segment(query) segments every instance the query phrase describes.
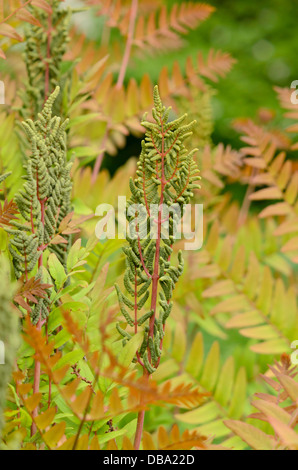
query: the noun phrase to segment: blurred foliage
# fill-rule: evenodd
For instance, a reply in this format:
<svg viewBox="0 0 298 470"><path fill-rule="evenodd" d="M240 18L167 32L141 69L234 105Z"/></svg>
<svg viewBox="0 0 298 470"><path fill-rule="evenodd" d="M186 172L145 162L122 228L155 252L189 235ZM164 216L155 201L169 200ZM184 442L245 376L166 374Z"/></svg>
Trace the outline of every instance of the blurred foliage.
<svg viewBox="0 0 298 470"><path fill-rule="evenodd" d="M282 8L279 0L265 1L259 6L248 0L237 2L230 0L212 0L208 3L217 9L206 22L202 23L198 29L191 31L185 40L185 46L178 51L170 52L155 57L153 68L152 63L143 59L135 60L133 66L129 68L128 74L139 80L144 73L149 73L155 83L158 78L159 70L165 65L171 64L177 59L183 68L185 57L190 56L194 57L199 49L206 54L210 48L214 48L229 51L237 61L229 75L216 86L217 93L213 100L213 114L215 122L215 129L213 135L214 142L230 143L237 148L239 144L235 133L232 128L231 123L234 119L241 116L254 117L260 108L268 108L277 113L279 106L272 88L276 86L289 87L292 81L297 79L297 72L295 52L295 45L297 41L295 23L296 5L289 0L283 1ZM276 116L276 120L279 124L282 117ZM168 1L169 7L172 2Z"/></svg>
<svg viewBox="0 0 298 470"><path fill-rule="evenodd" d="M149 0L136 1L118 0L60 2L71 9L72 22L63 24L63 34L70 36L66 54L62 58L60 42L55 56L52 11L60 6L57 0L34 0L24 8L18 0L12 0L0 10L1 50L0 68L5 87L5 104L0 107L0 249L4 307L0 312L2 329L8 331L8 362L0 381L1 406L5 417L1 446L5 449L133 449L138 412L146 410L141 449L298 449L297 427L298 423L297 351L298 329L297 299L298 233L297 105L291 103L289 85L295 78L295 5L286 0L281 8L277 0L257 6L251 2L212 1L217 10L197 2L180 2L180 9L171 1ZM125 256L121 248L127 246L122 238L98 240L95 233L99 220L98 204L108 204L107 212L118 216L119 196L130 196L129 178L135 176L144 129L140 124L142 116L152 108L153 87L157 82L164 102L172 107L170 121L185 112L198 123L188 141L189 148L199 148L195 158L202 175L202 189L194 189L193 202L204 205L204 213L198 229L203 231L203 247L184 251L185 269L173 292L173 307L166 326L160 363L156 371L145 379L133 358L144 337L137 333L124 344L116 325L129 334L132 329L119 309L114 283L124 291ZM45 111L49 124L42 113L31 126L30 139L20 131L21 116L35 115L35 104L25 99L29 84L25 65L36 74L39 86L45 83L44 98L50 93L49 71L54 72L52 86L60 85L62 97L51 118L48 106ZM16 242L21 251L15 254L24 274L16 283L9 249L16 227L34 240L30 247L30 267L20 239ZM60 221L59 199L50 197L72 178L71 202ZM25 38L34 38L34 52L42 43L41 66L23 42L24 21L30 29ZM47 297L43 318L39 315L37 327L29 316ZM21 345L14 357L17 341L16 318L22 330ZM16 196L22 188L26 211L16 205ZM173 256L175 261L185 242L175 242ZM63 140L59 125L69 115ZM63 247L63 260L51 244ZM131 18L135 16L137 28L132 35ZM45 226L51 239L44 240ZM141 314L151 309L146 303ZM13 365L13 378L7 383Z"/></svg>

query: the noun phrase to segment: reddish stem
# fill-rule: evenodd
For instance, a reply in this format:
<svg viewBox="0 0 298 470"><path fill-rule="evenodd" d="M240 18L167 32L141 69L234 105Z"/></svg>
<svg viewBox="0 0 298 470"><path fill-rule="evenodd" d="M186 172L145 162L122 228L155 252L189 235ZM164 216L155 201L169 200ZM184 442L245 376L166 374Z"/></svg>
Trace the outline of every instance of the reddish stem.
<svg viewBox="0 0 298 470"><path fill-rule="evenodd" d="M105 152L106 143L108 138L109 131L109 127L107 126L104 137L103 136L102 144L101 144L103 148L97 157L93 170L92 175L91 181L92 185L95 184L99 172L101 167Z"/></svg>
<svg viewBox="0 0 298 470"><path fill-rule="evenodd" d="M167 181L165 180L164 165L165 152L164 149L164 138L163 123L161 119L162 139L162 150L160 154L161 156L161 193L159 206L158 219L157 235L156 248L154 268L152 279L152 287L151 308L154 312L150 318L149 327L149 334L153 339L154 331L154 326L156 314L157 294L158 290L159 272L160 251L161 239L162 213L162 208L164 197L164 189ZM151 359L151 354L148 346L148 355L150 361Z"/></svg>
<svg viewBox="0 0 298 470"><path fill-rule="evenodd" d="M158 228L156 244L156 249L154 267L152 278L151 310L154 312L150 319L149 324L149 334L153 339L154 331L154 326L156 314L157 296L158 291L159 271L160 250L161 242L162 211L162 207L164 198L164 192L165 186L167 182L165 178L164 165L164 159L166 154L164 148L164 136L163 123L161 119L162 139L162 149L160 154L161 158L161 192L159 208L158 219ZM143 430L145 414L145 410L141 410L138 414L137 426L136 431L134 445L135 449L138 450L141 442ZM149 378L150 375L143 365L143 373L149 381ZM148 345L148 358L151 363L151 353ZM141 405L143 399L141 397Z"/></svg>
<svg viewBox="0 0 298 470"><path fill-rule="evenodd" d="M23 4L21 5L11 13L10 13L7 17L0 21L0 25L7 22L7 21L22 9L28 5L32 2L32 0L28 0Z"/></svg>
<svg viewBox="0 0 298 470"><path fill-rule="evenodd" d="M247 189L239 214L238 220L237 223L238 228L242 226L245 222L246 221L250 206L251 202L250 199L250 195L253 193L255 186L253 183L253 179L257 174L257 169L253 168L252 172Z"/></svg>
<svg viewBox="0 0 298 470"><path fill-rule="evenodd" d="M46 102L49 96L50 88L50 67L49 60L51 56L51 38L52 24L51 13L49 13L48 21L47 40L47 58L45 72L45 102Z"/></svg>
<svg viewBox="0 0 298 470"><path fill-rule="evenodd" d="M145 410L143 410L138 413L137 426L136 431L134 444L135 450L139 450L139 449L141 442L143 430L145 414Z"/></svg>
<svg viewBox="0 0 298 470"><path fill-rule="evenodd" d="M135 450L139 450L142 438L144 423L145 414L145 410L141 410L138 414L137 424L135 437L134 444ZM149 374L147 370L143 366L143 374L147 383L149 380ZM143 394L141 395L140 404L142 405L144 401L144 396Z"/></svg>
<svg viewBox="0 0 298 470"><path fill-rule="evenodd" d="M129 60L132 45L136 19L138 7L138 0L132 0L131 7L130 18L128 32L127 40L124 54L123 59L120 70L117 83L116 85L116 89L120 89L122 87L124 80Z"/></svg>
<svg viewBox="0 0 298 470"><path fill-rule="evenodd" d="M40 382L41 370L41 366L40 361L36 360L35 363L34 373L33 394L39 393ZM41 221L44 227L45 223L45 203L46 199L40 200L39 195L38 174L36 175L37 183L37 196L41 206ZM33 420L31 428L31 437L36 433L37 429L34 418L38 416L38 407L36 407L32 413ZM37 330L41 331L42 325L41 310L39 314L39 319L37 325ZM38 262L38 266L40 269L43 265L43 249L41 252Z"/></svg>
<svg viewBox="0 0 298 470"><path fill-rule="evenodd" d="M135 267L135 286L134 295L135 299L134 310L134 318L135 334L137 334L138 326L137 309L138 311L137 302L137 271Z"/></svg>

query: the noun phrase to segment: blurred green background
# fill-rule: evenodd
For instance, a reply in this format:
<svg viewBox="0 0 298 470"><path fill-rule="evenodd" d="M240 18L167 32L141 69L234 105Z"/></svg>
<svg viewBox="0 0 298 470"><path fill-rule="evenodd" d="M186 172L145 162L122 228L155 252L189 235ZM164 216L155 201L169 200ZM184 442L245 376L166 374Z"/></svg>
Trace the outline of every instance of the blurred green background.
<svg viewBox="0 0 298 470"><path fill-rule="evenodd" d="M290 87L291 82L298 78L297 48L298 44L297 21L298 2L289 0L273 0L260 2L248 0L209 0L208 3L216 8L214 13L194 31L191 31L185 40L185 47L179 51L155 57L153 62L144 60L135 61L134 66L130 68L128 75L140 79L145 72L149 73L153 80L157 81L159 72L164 65L171 65L176 59L183 66L188 55L194 58L200 49L205 56L210 48L219 49L230 52L237 61L230 73L216 85L217 95L213 100L215 127L213 138L215 143L220 142L231 143L237 146L236 134L231 130L231 122L234 118L242 116L249 117L254 117L259 108L279 109L273 86ZM167 0L169 6L175 2Z"/></svg>
<svg viewBox="0 0 298 470"><path fill-rule="evenodd" d="M194 31L190 32L184 39L184 46L178 51L133 60L126 76L126 83L131 76L139 82L145 73L149 74L154 82L157 82L160 71L165 64L170 68L177 59L183 69L188 56L196 58L198 51L202 51L205 58L210 48L230 52L237 61L228 75L214 86L217 92L213 99L214 132L212 137L215 144L221 142L238 148L242 145L237 132L232 128L233 119L241 117L255 117L260 108L271 109L275 115L275 122L286 128L286 122L281 124L282 115L273 86L289 87L293 80L298 79L297 50L298 43L297 22L298 1L288 0L274 0L258 2L249 0L209 0L208 3L216 8L213 14ZM139 141L133 137L129 137L125 148L118 154L117 159L105 158L103 166L113 172L132 155L137 155L139 150ZM169 6L176 2L165 0Z"/></svg>

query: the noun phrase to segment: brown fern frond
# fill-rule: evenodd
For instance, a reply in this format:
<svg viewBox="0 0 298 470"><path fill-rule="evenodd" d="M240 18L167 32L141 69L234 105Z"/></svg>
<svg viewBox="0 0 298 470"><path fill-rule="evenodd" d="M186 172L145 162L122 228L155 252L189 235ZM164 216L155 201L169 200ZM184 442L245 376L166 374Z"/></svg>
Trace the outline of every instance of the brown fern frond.
<svg viewBox="0 0 298 470"><path fill-rule="evenodd" d="M157 15L154 11L147 16L140 15L137 20L134 40L134 44L142 48L146 47L152 50L163 50L180 47L182 43L180 35L186 34L190 29L194 29L203 21L209 17L214 10L212 6L205 4L190 2L180 4L175 4L168 14L166 6L163 6ZM123 22L121 29L122 34L127 35L127 22Z"/></svg>
<svg viewBox="0 0 298 470"><path fill-rule="evenodd" d="M275 87L275 90L278 96L279 101L282 108L286 110L285 117L291 119L298 121L298 115L297 104L293 103L291 99L291 95L293 94L293 90L286 88ZM297 124L293 124L295 125L288 127L288 132L297 132Z"/></svg>
<svg viewBox="0 0 298 470"><path fill-rule="evenodd" d="M5 200L3 206L3 208L1 202L0 203L0 223L1 225L10 226L12 220L16 220L17 219L16 215L19 213L18 208L14 201L13 200L9 201Z"/></svg>
<svg viewBox="0 0 298 470"><path fill-rule="evenodd" d="M30 314L32 310L30 306L30 302L37 304L38 302L38 298L46 298L47 294L47 290L53 286L50 284L42 283L41 279L33 277L26 281L24 275L19 279L19 287L14 297L14 301L19 305L25 309L26 309Z"/></svg>
<svg viewBox="0 0 298 470"><path fill-rule="evenodd" d="M0 39L5 38L10 40L14 40L19 42L23 41L23 37L18 32L15 25L15 21L26 22L34 25L41 26L40 22L36 16L32 14L29 7L32 6L39 8L50 14L52 10L51 7L47 0L27 0L23 1L19 0L10 0L8 1L0 0ZM4 59L7 58L2 48L0 48L0 57ZM3 42L1 39L1 45ZM12 21L14 25L12 26Z"/></svg>
<svg viewBox="0 0 298 470"><path fill-rule="evenodd" d="M249 348L260 354L280 354L284 351L290 351L290 345L298 336L298 322L295 287L291 286L287 287L280 276L273 276L271 269L260 261L253 252L245 254L245 248L241 242L237 243L229 235L221 240L218 221L214 221L205 245L201 252L193 256L192 279L201 279L205 288L202 293L202 299L213 299L213 306L207 310L209 316L216 317L221 325L228 329L237 328L241 335L256 341ZM250 238L257 228L250 225ZM248 255L248 264L245 260Z"/></svg>
<svg viewBox="0 0 298 470"><path fill-rule="evenodd" d="M231 146L224 147L224 144L220 144L212 150L210 146L206 146L203 150L200 160L203 166L201 172L204 179L221 188L223 187L223 182L219 179L219 175L229 177L236 180L240 175L240 170L243 165L242 160L243 157L241 153L231 148Z"/></svg>
<svg viewBox="0 0 298 470"><path fill-rule="evenodd" d="M243 160L247 167L249 176L243 180L250 183L251 190L248 199L250 201L269 201L268 205L259 214L259 218L277 217L281 218L281 224L275 231L276 236L283 236L283 243L281 251L287 254L292 261L298 263L298 171L295 171L294 163L286 157L285 150L277 153L277 149L286 149L291 148L291 141L282 134L277 134L253 123L251 120L244 123L239 123L235 125L240 130L246 134L241 138L248 146L242 148L241 151L245 156ZM255 189L261 185L262 189Z"/></svg>
<svg viewBox="0 0 298 470"><path fill-rule="evenodd" d="M248 418L269 423L275 435L267 434L251 424L243 422L230 420L225 421L225 425L230 429L252 448L256 450L298 450L298 435L296 427L298 423L298 384L295 378L298 373L297 366L291 366L291 362L289 356L283 354L281 358L281 364L275 362L275 367L269 366L271 373L276 380L266 375L262 377L272 390L269 394L259 393L255 394L256 399L251 403L259 412L251 414ZM286 406L280 406L285 403L286 401Z"/></svg>
<svg viewBox="0 0 298 470"><path fill-rule="evenodd" d="M224 77L231 69L231 68L236 61L235 59L231 57L229 53L220 51L215 51L211 49L208 54L207 58L205 63L202 54L203 53L199 53L197 58L198 64L198 70L199 74L217 83L219 77Z"/></svg>
<svg viewBox="0 0 298 470"><path fill-rule="evenodd" d="M154 441L149 433L144 432L143 441L143 450L156 450L156 449L165 451L172 450L190 450L194 448L206 449L206 444L207 438L201 435L195 430L191 431L185 430L181 435L177 425L174 425L169 435L163 425L158 428L157 436L158 446L155 445Z"/></svg>
<svg viewBox="0 0 298 470"><path fill-rule="evenodd" d="M203 3L187 2L180 4L174 4L169 11L166 6L159 1L150 2L141 2L138 7L136 24L133 44L143 49L158 51L179 48L183 43L181 36L186 34L189 30L194 29L203 21L207 19L214 10L214 7ZM129 30L131 11L131 7L130 3L123 0L107 0L101 3L99 8L96 0L88 0L88 5L96 7L97 15L105 17L105 27L114 28L118 28L122 35L126 38Z"/></svg>

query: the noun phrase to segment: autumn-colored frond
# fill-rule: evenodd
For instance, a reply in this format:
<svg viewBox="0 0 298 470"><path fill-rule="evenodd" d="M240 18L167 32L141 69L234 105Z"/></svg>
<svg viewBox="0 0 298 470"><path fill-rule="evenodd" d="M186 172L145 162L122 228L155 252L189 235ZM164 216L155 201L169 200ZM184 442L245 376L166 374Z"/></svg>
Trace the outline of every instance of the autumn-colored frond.
<svg viewBox="0 0 298 470"><path fill-rule="evenodd" d="M37 277L38 278L33 277L26 281L23 275L19 280L19 287L14 297L14 302L15 302L22 307L28 312L31 313L33 309L30 307L30 303L37 304L38 302L38 298L46 298L47 294L47 290L53 286L50 284L43 283L41 279Z"/></svg>
<svg viewBox="0 0 298 470"><path fill-rule="evenodd" d="M281 364L275 363L275 367L269 366L271 374L263 376L263 380L268 384L271 390L271 394L256 393L256 399L251 404L259 411L250 415L251 420L259 420L267 422L271 428L271 433L266 433L251 424L243 422L229 420L225 422L226 426L230 429L252 448L256 450L298 450L298 438L295 429L298 423L298 384L294 378L298 375L297 367L291 365L289 356L283 355L281 359ZM285 401L287 406L281 406Z"/></svg>
<svg viewBox="0 0 298 470"><path fill-rule="evenodd" d="M141 48L148 48L155 51L175 48L176 49L182 45L181 36L185 35L189 30L194 29L203 21L207 19L214 10L212 6L202 3L189 2L180 4L175 4L169 9L160 2L155 0L147 5L142 2L137 6L136 15L136 22L134 30L133 44ZM100 7L95 0L88 0L88 4L95 7L98 15L103 16L107 18L106 27L114 28L118 28L121 33L124 37L128 36L131 25L131 15L134 7L128 3L122 0L101 2Z"/></svg>
<svg viewBox="0 0 298 470"><path fill-rule="evenodd" d="M14 201L12 199L11 201L5 200L3 204L3 208L1 202L0 203L0 224L3 225L9 226L11 221L13 220L17 220L16 216L19 212L18 208Z"/></svg>
<svg viewBox="0 0 298 470"><path fill-rule="evenodd" d="M249 157L243 159L244 163L252 170L249 180L252 190L249 196L249 201L269 201L268 205L259 214L259 218L278 217L281 222L280 226L276 229L275 234L282 237L283 242L281 251L287 254L292 261L297 263L298 259L298 232L297 228L298 220L298 171L295 171L293 162L286 158L286 152L283 150L276 154L277 148L290 148L290 142L282 135L282 139L274 133L263 129L252 122L249 122L239 127L247 134L241 139L249 145L240 150ZM257 186L262 186L262 189L256 190Z"/></svg>
<svg viewBox="0 0 298 470"><path fill-rule="evenodd" d="M209 313L212 317L218 318L219 323L226 328L238 328L241 335L255 340L255 344L250 345L253 351L264 354L278 354L289 350L291 342L297 337L298 331L296 297L295 290L291 287L287 289L284 284L281 277L274 278L269 266L263 266L252 252L247 261L244 247L239 244L235 244L229 236L221 241L217 223L214 223L211 230L204 249L195 256L198 265L193 271L193 277L197 279L208 280L202 294L202 299L213 299Z"/></svg>
<svg viewBox="0 0 298 470"><path fill-rule="evenodd" d="M175 3L168 14L166 6L163 6L156 16L155 10L148 15L140 15L137 19L134 38L134 44L142 48L147 47L154 50L162 50L174 48L177 49L181 44L181 40L180 35L186 34L189 29L194 29L212 13L214 9L211 5L190 2L179 5ZM125 18L120 25L120 30L124 36L127 34L128 23Z"/></svg>
<svg viewBox="0 0 298 470"><path fill-rule="evenodd" d="M19 41L17 42L23 41L23 37L18 32L15 26L15 20L22 22L26 22L33 25L41 26L40 22L37 17L38 16L31 13L30 6L33 6L42 10L48 13L52 11L51 7L47 0L28 0L24 1L16 0L10 0L5 2L2 0L0 2L0 44L3 43L2 37L10 40ZM1 47L0 52L0 57L4 59L6 58L5 53ZM13 21L14 26L11 25Z"/></svg>
<svg viewBox="0 0 298 470"><path fill-rule="evenodd" d="M158 446L156 446L150 434L146 432L144 433L143 442L143 450L156 450L156 449L165 451L182 449L180 450L190 450L196 448L204 449L207 447L205 445L206 437L203 436L196 431L190 431L186 430L181 435L177 425L174 425L170 433L169 434L163 426L159 427L157 435Z"/></svg>

